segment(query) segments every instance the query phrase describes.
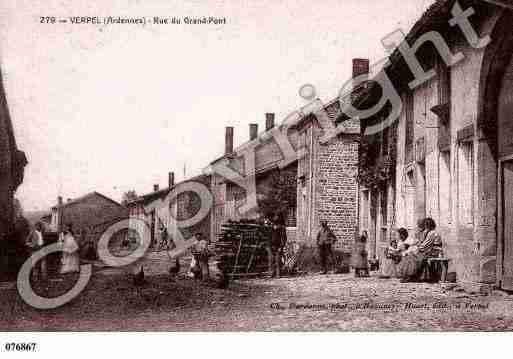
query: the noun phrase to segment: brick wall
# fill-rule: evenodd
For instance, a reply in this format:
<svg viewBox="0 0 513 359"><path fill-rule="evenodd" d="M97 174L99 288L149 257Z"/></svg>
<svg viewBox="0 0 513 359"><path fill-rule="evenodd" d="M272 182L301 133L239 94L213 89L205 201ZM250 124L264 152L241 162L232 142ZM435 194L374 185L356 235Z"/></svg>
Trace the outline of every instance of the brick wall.
<svg viewBox="0 0 513 359"><path fill-rule="evenodd" d="M338 239L337 246L344 250L350 250L355 237L357 226L357 214L358 186L357 181L358 151L358 143L351 137L339 137L324 145L319 145L316 158L315 172L315 186L316 196L315 205L317 214L315 220L317 229L321 220L326 220Z"/></svg>

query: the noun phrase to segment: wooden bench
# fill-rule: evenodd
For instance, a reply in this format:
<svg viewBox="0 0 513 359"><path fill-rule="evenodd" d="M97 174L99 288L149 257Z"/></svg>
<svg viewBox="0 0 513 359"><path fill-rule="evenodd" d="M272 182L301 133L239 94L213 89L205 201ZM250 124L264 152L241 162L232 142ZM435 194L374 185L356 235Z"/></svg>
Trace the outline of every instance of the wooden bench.
<svg viewBox="0 0 513 359"><path fill-rule="evenodd" d="M441 257L441 258L435 257L437 258L428 258L427 261L428 267L431 273L432 270L433 272L433 268L436 264L437 267L441 267L440 282L445 283L447 278L448 266L450 259Z"/></svg>

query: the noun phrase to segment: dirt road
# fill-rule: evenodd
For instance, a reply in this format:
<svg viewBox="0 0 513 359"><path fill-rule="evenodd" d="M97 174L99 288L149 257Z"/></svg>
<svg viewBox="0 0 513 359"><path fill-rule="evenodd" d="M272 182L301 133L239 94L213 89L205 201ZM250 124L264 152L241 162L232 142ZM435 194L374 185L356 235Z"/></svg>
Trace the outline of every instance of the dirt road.
<svg viewBox="0 0 513 359"><path fill-rule="evenodd" d="M0 330L32 331L37 330L68 331L107 330L128 331L135 330L168 331L210 330L219 331L248 330L492 330L513 330L513 296L498 292L488 295L470 295L461 291L447 290L436 284L400 283L395 279L361 278L356 279L349 275L313 275L300 277L276 279L261 279L233 282L229 289L218 289L184 277L173 279L165 274L150 276L142 287L135 287L130 277L121 273L96 273L85 291L73 301L60 308L44 311L29 307L18 296L15 288L0 289Z"/></svg>

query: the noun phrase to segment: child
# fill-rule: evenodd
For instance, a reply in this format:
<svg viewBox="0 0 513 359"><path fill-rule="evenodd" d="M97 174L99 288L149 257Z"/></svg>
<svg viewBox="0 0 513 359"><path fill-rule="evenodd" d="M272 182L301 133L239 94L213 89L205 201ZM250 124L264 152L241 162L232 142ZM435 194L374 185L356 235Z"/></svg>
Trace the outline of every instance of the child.
<svg viewBox="0 0 513 359"><path fill-rule="evenodd" d="M417 228L415 233L413 237L408 237L403 241L404 249L402 253L403 257L407 255L412 253L416 253L418 249L418 244L423 241L426 234L425 231L425 220L420 218L417 222Z"/></svg>
<svg viewBox="0 0 513 359"><path fill-rule="evenodd" d="M392 239L388 248L386 248L386 254L387 258L391 259L397 264L401 259L401 251L399 247L398 249L397 241L394 239Z"/></svg>
<svg viewBox="0 0 513 359"><path fill-rule="evenodd" d="M366 243L367 239L365 235L363 235L355 241L354 249L352 259L352 264L355 271L355 277L369 277L368 260L368 254L366 248Z"/></svg>
<svg viewBox="0 0 513 359"><path fill-rule="evenodd" d="M389 247L385 248L385 253L384 266L381 278L397 278L398 276L397 267L400 262L402 257L402 253L401 249L398 245L397 240L391 239Z"/></svg>

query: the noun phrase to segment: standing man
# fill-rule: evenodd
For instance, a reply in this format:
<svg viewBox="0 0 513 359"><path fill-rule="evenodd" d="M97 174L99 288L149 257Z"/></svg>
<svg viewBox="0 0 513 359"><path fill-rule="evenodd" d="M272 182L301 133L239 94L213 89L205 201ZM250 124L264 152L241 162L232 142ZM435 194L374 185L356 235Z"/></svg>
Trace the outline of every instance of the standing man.
<svg viewBox="0 0 513 359"><path fill-rule="evenodd" d="M275 215L273 219L271 235L271 242L268 249L269 274L271 277L276 276L278 279L281 275L281 271L282 259L283 250L287 242L285 221L283 215Z"/></svg>
<svg viewBox="0 0 513 359"><path fill-rule="evenodd" d="M333 270L336 264L335 257L332 248L332 244L336 241L336 237L328 225L326 221L321 221L321 227L317 235L317 240L316 240L319 252L321 263L323 270L323 274L328 274L328 266L327 261L329 257L332 264Z"/></svg>
<svg viewBox="0 0 513 359"><path fill-rule="evenodd" d="M208 262L209 256L208 241L203 237L202 233L196 233L194 237L195 237L196 243L192 249L193 255L201 272L201 277L203 281L207 281L209 278L209 269Z"/></svg>
<svg viewBox="0 0 513 359"><path fill-rule="evenodd" d="M164 225L161 225L160 232L160 240L159 249L161 250L165 249L169 249L169 235L167 229Z"/></svg>
<svg viewBox="0 0 513 359"><path fill-rule="evenodd" d="M44 246L43 231L43 226L41 222L37 222L34 229L30 235L27 243L30 249L30 256L38 251ZM46 268L46 261L44 257L37 263L33 263L32 271L32 275L34 279L45 278L47 273Z"/></svg>

